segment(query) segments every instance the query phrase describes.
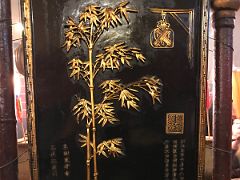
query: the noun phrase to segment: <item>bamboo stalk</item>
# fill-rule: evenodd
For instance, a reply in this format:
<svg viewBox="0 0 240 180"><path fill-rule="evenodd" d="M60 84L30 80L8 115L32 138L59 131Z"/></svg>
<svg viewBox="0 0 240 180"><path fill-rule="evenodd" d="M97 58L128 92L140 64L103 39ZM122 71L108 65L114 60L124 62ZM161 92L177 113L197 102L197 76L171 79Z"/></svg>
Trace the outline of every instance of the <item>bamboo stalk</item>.
<svg viewBox="0 0 240 180"><path fill-rule="evenodd" d="M97 180L98 178L97 163L96 146L96 131L95 114L94 110L95 108L94 95L94 91L93 74L93 69L92 54L92 50L93 46L90 41L89 52L89 59L90 75L90 87L89 85L90 92L91 104L92 120L92 134L93 140L92 138L93 144L93 157L94 173L94 180Z"/></svg>
<svg viewBox="0 0 240 180"><path fill-rule="evenodd" d="M87 124L86 126L87 130L87 138L86 142L87 150L87 157L86 161L87 171L87 180L91 180L91 174L90 176L91 172L91 169L90 164L91 158L90 143L90 127L88 123Z"/></svg>

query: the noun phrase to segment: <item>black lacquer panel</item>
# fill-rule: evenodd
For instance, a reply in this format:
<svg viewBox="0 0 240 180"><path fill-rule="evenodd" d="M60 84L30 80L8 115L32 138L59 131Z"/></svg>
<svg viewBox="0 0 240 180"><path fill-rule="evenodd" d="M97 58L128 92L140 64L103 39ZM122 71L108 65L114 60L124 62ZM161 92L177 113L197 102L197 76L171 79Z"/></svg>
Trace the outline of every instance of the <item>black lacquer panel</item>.
<svg viewBox="0 0 240 180"><path fill-rule="evenodd" d="M127 110L120 107L118 102L115 106L117 118L121 120L117 125L110 125L103 128L97 125L97 142L116 137L123 137L125 155L114 158L98 157L99 180L142 180L179 179L192 180L197 179L198 171L198 146L199 110L200 68L201 8L201 2L197 0L130 0L127 6L138 10L138 13L129 14L130 24L124 22L122 26L105 31L94 48L93 54L98 54L105 46L124 41L131 47L139 47L146 58L146 63L135 63L132 68L123 66L119 71L110 71L100 72L94 83L98 87L103 80L112 79L120 79L125 83L130 83L146 75L151 75L159 77L164 85L161 90L162 102L152 105L151 98L143 93L140 94L140 108L139 112L133 109ZM68 53L61 47L64 43L64 25L69 16L76 20L85 6L95 3L102 7L108 6L114 7L120 2L116 0L91 1L83 0L79 1L73 0L32 0L33 24L33 40L35 96L36 109L37 143L39 166L39 175L41 180L59 179L86 180L86 153L78 141L78 134L85 131L83 124L79 126L71 111L74 103L75 94L90 100L88 89L84 82L74 83L68 76L67 64L70 59L76 56L83 58L89 57L87 49L84 45L79 50L73 49ZM170 38L174 39L174 47L158 48L151 46L151 33L156 27L158 22L162 17L161 11L157 12L151 8L165 9L167 20L172 30ZM64 176L64 148L66 144L69 150L69 176ZM180 132L172 132L168 127L174 126L177 122L185 128ZM102 97L100 89L95 88L95 101L99 102Z"/></svg>

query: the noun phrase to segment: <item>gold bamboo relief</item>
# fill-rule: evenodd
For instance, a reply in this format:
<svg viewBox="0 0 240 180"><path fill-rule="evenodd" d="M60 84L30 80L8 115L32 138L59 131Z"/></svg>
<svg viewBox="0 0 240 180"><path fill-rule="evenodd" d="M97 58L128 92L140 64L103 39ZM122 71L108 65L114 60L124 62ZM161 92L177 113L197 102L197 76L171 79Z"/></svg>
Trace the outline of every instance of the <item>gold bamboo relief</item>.
<svg viewBox="0 0 240 180"><path fill-rule="evenodd" d="M138 81L127 84L123 84L120 79L111 80L106 80L100 84L100 89L102 90L103 98L100 102L95 102L95 97L94 90L95 82L94 80L100 71L119 71L123 66L128 67L132 67L132 62L136 61L140 63L145 63L146 59L139 48L133 47L129 47L125 42L121 42L114 44L110 44L102 49L100 53L95 56L92 54L96 43L104 32L107 32L111 28L116 28L124 23L130 23L129 13L137 13L137 10L127 7L130 2L121 2L115 7L103 7L93 4L86 7L77 20L75 20L70 17L67 19L65 27L65 42L63 45L68 52L73 48L79 48L84 42L88 49L88 59L81 59L76 57L69 61L68 65L70 70L69 77L75 81L84 80L89 88L90 99L86 99L82 97L77 97L76 101L77 101L72 110L73 115L75 116L78 123L85 123L86 129L85 128L86 134L79 134L82 148L86 148L86 164L87 180L93 179L98 180L97 155L107 157L116 157L124 154L122 149L123 141L121 137L100 142L96 142L97 123L100 128L104 128L107 124L116 124L116 122L120 121L116 116L114 105L114 102L119 101L122 108L137 110L137 111L141 108L139 106L140 98L136 95L141 91L145 91L151 97L153 105L154 104L161 101L161 91L160 91L162 84L160 79L155 76L145 76L139 79Z"/></svg>

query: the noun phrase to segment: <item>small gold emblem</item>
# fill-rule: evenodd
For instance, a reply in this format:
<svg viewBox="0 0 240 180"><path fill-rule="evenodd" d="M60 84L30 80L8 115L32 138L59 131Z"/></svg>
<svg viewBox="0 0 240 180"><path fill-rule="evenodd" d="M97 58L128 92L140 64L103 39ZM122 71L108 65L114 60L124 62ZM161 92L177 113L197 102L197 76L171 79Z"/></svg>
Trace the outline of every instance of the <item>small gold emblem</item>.
<svg viewBox="0 0 240 180"><path fill-rule="evenodd" d="M166 118L166 134L183 134L184 132L184 113L167 113Z"/></svg>
<svg viewBox="0 0 240 180"><path fill-rule="evenodd" d="M173 48L174 46L174 31L170 28L170 24L166 19L166 13L162 12L162 18L161 20L157 22L157 27L151 32L150 37L150 43L153 48Z"/></svg>

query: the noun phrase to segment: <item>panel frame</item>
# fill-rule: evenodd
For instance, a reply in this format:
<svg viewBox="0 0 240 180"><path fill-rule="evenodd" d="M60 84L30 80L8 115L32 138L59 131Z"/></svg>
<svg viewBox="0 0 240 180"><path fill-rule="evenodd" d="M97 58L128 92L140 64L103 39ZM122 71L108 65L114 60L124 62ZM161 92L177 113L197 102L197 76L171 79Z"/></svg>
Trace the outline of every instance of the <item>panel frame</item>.
<svg viewBox="0 0 240 180"><path fill-rule="evenodd" d="M28 135L28 139L30 160L31 180L39 180L39 166L37 146L36 118L35 98L34 79L33 73L34 75L33 44L33 31L32 27L33 23L32 17L31 0L22 0L22 5L24 28L24 41L25 63L26 86L27 104L27 117ZM200 83L199 88L199 118L198 141L198 180L204 180L205 156L205 137L206 115L206 95L207 73L207 65L208 43L208 33L209 11L209 7L210 5L209 0L201 0L200 2L202 7L201 16L201 32L200 49L202 50L200 53L200 62L201 60L199 83Z"/></svg>

